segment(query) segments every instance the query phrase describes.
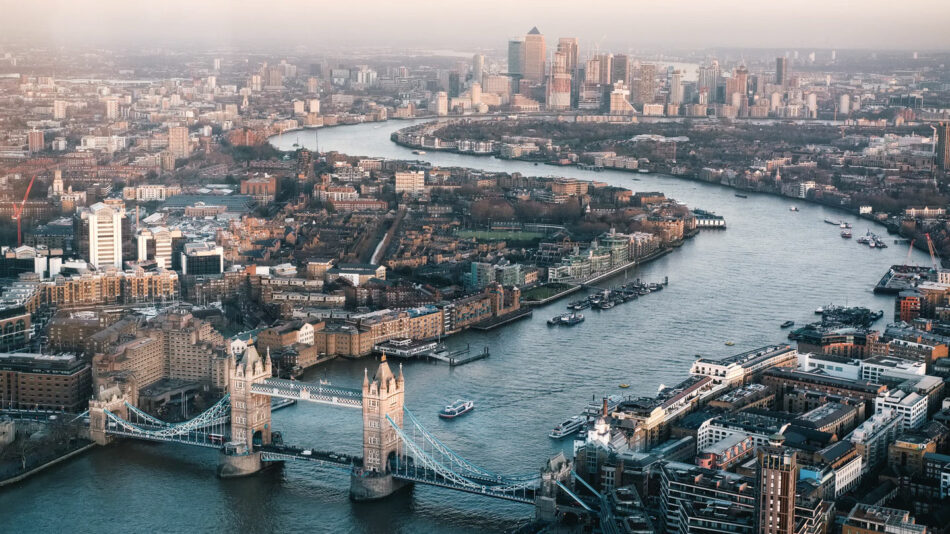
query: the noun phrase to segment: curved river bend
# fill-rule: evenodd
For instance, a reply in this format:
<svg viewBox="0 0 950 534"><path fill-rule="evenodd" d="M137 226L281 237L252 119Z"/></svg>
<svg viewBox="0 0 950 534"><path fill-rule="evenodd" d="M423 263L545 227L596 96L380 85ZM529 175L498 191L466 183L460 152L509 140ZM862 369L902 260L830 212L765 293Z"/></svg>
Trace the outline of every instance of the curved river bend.
<svg viewBox="0 0 950 534"><path fill-rule="evenodd" d="M540 309L533 318L486 333L469 332L450 340L451 344L471 343L476 351L488 345L492 357L457 368L427 363L406 363L407 406L447 444L476 463L502 473L533 472L548 457L570 442L552 443L546 432L566 417L576 413L595 395L620 392L618 383L631 383L630 394L654 395L658 386L683 380L696 354L723 356L786 339L778 325L785 320L811 321L815 307L831 302L892 311L892 298L873 295L872 287L890 264L904 262L905 245L876 251L840 238L838 229L822 222L825 217L849 220L860 234L871 224L832 209L776 197L752 194L741 200L728 188L667 177L607 171L599 173L446 153L418 156L390 142L389 133L408 124L396 122L340 127L319 131L319 149L356 155L429 160L432 164L544 175L556 173L639 190L658 190L693 207L713 210L727 219L727 231L706 231L677 250L629 275L650 280L671 279L667 290L605 312L587 311L588 320L574 329L547 328L546 318L564 309L560 303ZM246 479L221 481L215 477L216 453L179 446L127 443L91 452L0 492L0 515L10 532L405 532L485 533L510 528L531 518L531 508L422 486L372 505L350 503L347 476L316 471L303 465L289 465ZM359 454L361 420L351 410L297 405L275 413L274 424L292 442ZM375 361L336 361L309 374L305 380L328 378L336 385L359 386L364 366L375 367ZM437 409L458 397L474 398L477 408L468 416L448 422L437 419ZM298 131L273 139L274 145L288 150L296 142L314 149L314 131ZM914 250L914 261L925 265L930 259ZM788 211L793 202L801 211ZM884 235L883 226L871 230Z"/></svg>

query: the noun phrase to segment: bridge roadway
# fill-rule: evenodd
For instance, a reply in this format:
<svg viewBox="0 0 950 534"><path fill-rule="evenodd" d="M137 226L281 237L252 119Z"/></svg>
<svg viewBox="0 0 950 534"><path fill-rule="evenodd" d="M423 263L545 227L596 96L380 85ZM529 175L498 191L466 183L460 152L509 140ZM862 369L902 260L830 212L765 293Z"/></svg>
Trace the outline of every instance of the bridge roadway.
<svg viewBox="0 0 950 534"><path fill-rule="evenodd" d="M181 435L163 436L156 433L168 428L154 425L136 425L143 431L134 431L120 425L110 426L114 424L110 422L106 432L110 435L166 443L178 443L216 449L221 449L226 438L221 434L202 431L190 431Z"/></svg>
<svg viewBox="0 0 950 534"><path fill-rule="evenodd" d="M349 472L362 467L363 461L361 457L327 451L322 451L311 449L306 449L295 446L270 444L256 448L261 452L262 460L267 462L282 461L306 461L319 465L317 466L339 469Z"/></svg>
<svg viewBox="0 0 950 534"><path fill-rule="evenodd" d="M362 391L353 389L275 378L268 378L259 383L252 384L251 389L252 393L276 397L351 408L362 408Z"/></svg>

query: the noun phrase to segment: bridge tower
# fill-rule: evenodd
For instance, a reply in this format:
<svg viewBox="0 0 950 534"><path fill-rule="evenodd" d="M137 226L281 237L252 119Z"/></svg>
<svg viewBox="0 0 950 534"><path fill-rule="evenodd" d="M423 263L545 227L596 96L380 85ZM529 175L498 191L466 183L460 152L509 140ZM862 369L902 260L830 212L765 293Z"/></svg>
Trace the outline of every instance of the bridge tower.
<svg viewBox="0 0 950 534"><path fill-rule="evenodd" d="M128 419L128 410L126 403L129 399L128 395L115 385L108 388L102 387L94 399L89 401L89 439L100 445L107 445L115 438L107 434L107 418L104 412L107 410L124 419Z"/></svg>
<svg viewBox="0 0 950 534"><path fill-rule="evenodd" d="M407 484L393 478L390 469L390 462L398 455L399 438L389 422L387 416L401 428L403 423L403 417L405 385L401 365L398 377L394 375L383 355L372 382L368 376L368 370L364 370L364 379L362 388L363 436L363 468L351 476L350 496L354 500L361 501L378 499L389 495Z"/></svg>
<svg viewBox="0 0 950 534"><path fill-rule="evenodd" d="M252 344L245 351L241 360L230 365L228 390L230 395L231 415L231 441L223 448L219 461L218 475L225 478L243 476L255 473L261 469L261 455L255 448L271 443L271 400L269 396L252 393L251 386L272 376L272 365L269 355L262 357Z"/></svg>

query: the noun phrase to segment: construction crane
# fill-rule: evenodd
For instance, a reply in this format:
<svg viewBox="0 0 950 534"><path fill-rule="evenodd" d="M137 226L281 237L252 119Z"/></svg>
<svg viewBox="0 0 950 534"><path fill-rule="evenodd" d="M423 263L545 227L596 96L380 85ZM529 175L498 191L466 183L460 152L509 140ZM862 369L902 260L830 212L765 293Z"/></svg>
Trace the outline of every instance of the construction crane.
<svg viewBox="0 0 950 534"><path fill-rule="evenodd" d="M936 258L936 251L929 233L924 234L926 237L933 270L936 272L938 271L938 264Z"/></svg>
<svg viewBox="0 0 950 534"><path fill-rule="evenodd" d="M14 212L12 216L12 219L17 221L17 245L18 247L22 245L22 235L21 226L22 214L27 200L37 175L34 174L30 181L25 194L21 203L18 207L14 205Z"/></svg>
<svg viewBox="0 0 950 534"><path fill-rule="evenodd" d="M910 244L904 265L909 266L911 265L911 258L914 247L915 239L910 240Z"/></svg>

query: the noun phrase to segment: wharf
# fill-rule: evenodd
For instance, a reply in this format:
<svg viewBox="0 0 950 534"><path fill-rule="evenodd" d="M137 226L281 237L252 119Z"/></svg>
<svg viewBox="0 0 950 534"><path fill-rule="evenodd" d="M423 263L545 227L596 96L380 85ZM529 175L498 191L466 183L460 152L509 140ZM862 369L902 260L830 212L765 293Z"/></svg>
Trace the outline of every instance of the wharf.
<svg viewBox="0 0 950 534"><path fill-rule="evenodd" d="M532 315L534 311L526 307L520 309L476 324L471 326L472 330L487 331L498 327Z"/></svg>
<svg viewBox="0 0 950 534"><path fill-rule="evenodd" d="M442 351L428 354L427 357L441 361L447 362L452 367L469 363L489 357L489 350L486 346L481 353L470 354L470 347L467 346L465 349L449 352Z"/></svg>
<svg viewBox="0 0 950 534"><path fill-rule="evenodd" d="M912 289L917 286L919 282L933 280L934 276L930 267L926 267L905 265L892 265L888 271L879 281L874 288L874 293L881 294L898 294L902 291Z"/></svg>

